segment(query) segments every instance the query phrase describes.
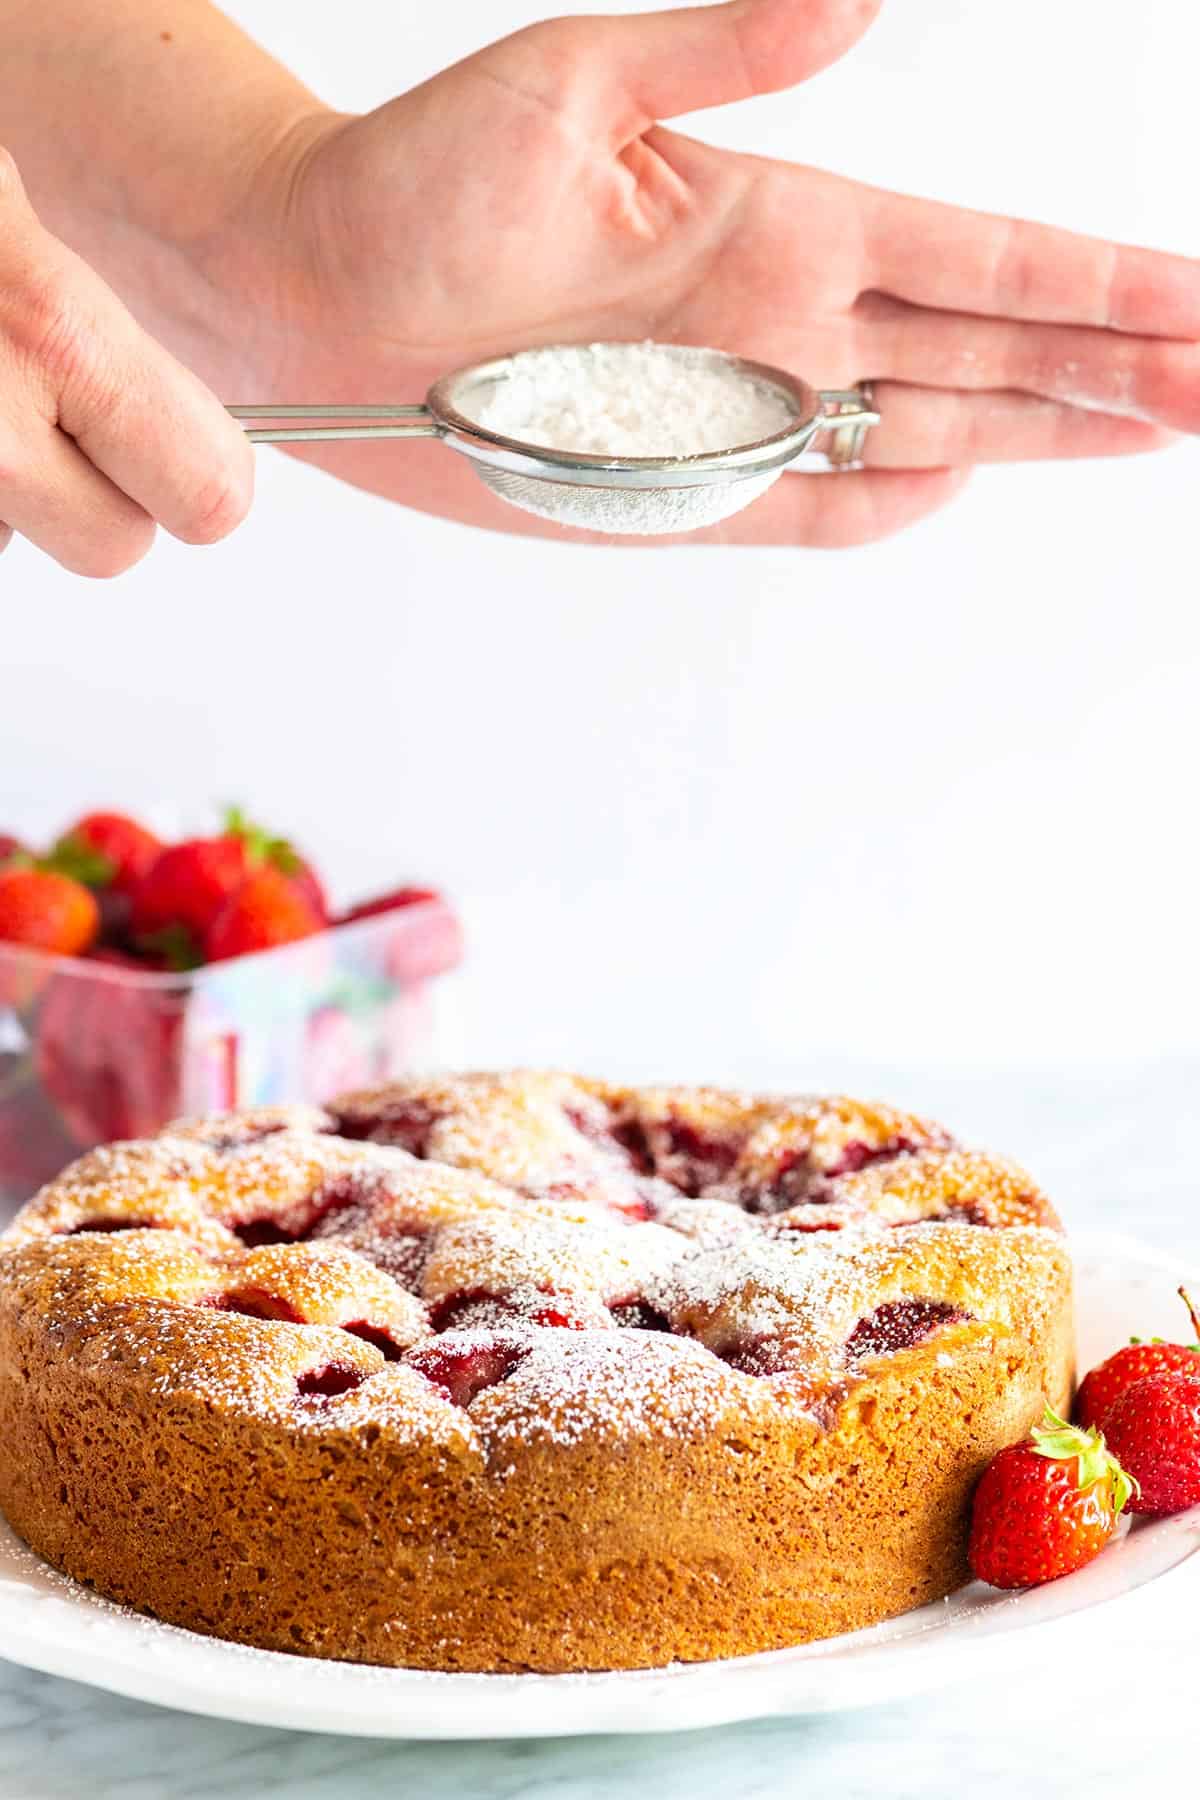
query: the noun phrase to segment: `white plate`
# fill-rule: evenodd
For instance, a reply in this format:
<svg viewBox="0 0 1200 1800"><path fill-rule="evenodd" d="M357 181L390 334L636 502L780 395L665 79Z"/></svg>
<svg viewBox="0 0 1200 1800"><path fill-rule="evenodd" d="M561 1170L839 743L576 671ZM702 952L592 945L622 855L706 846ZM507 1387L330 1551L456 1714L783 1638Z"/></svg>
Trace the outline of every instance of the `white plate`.
<svg viewBox="0 0 1200 1800"><path fill-rule="evenodd" d="M977 1586L884 1625L796 1649L719 1662L640 1672L574 1676L444 1675L325 1662L234 1646L141 1618L50 1572L0 1521L0 1651L13 1662L154 1703L249 1723L375 1737L425 1739L544 1737L592 1733L678 1730L777 1715L827 1712L892 1699L1049 1655L1098 1656L1114 1639L1107 1619L1102 1643L1085 1613L1102 1602L1126 1601L1200 1549L1199 1508L1171 1520L1138 1523L1089 1568L1045 1588L1007 1597ZM1173 1291L1186 1272L1122 1239L1076 1242L1081 1366L1099 1360L1132 1333L1177 1336L1183 1320Z"/></svg>

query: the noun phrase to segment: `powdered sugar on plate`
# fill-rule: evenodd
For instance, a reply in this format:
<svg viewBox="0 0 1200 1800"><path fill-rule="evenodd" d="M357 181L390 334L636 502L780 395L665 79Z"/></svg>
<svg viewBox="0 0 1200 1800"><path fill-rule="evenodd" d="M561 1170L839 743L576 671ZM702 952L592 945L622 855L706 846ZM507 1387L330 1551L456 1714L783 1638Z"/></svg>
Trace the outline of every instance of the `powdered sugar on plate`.
<svg viewBox="0 0 1200 1800"><path fill-rule="evenodd" d="M748 375L731 359L711 350L646 342L544 348L523 352L512 358L505 378L495 383L476 421L490 431L542 448L608 457L688 457L751 445L797 425L796 405L782 389Z"/></svg>

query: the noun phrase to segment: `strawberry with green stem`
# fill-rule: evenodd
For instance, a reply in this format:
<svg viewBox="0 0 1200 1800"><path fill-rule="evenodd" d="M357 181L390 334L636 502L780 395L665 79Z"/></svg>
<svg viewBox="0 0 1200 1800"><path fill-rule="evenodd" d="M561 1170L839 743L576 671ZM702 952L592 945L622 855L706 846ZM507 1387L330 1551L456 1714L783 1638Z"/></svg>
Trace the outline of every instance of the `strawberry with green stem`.
<svg viewBox="0 0 1200 1800"><path fill-rule="evenodd" d="M217 962L294 942L314 935L323 929L324 920L297 885L277 868L267 864L254 869L228 899L213 920L202 941L205 961Z"/></svg>
<svg viewBox="0 0 1200 1800"><path fill-rule="evenodd" d="M245 847L249 868L268 866L280 872L292 882L324 923L329 919L328 901L323 884L312 865L288 839L274 835L265 828L249 820L243 810L235 805L226 809L223 835L242 843Z"/></svg>
<svg viewBox="0 0 1200 1800"><path fill-rule="evenodd" d="M173 969L182 970L200 965L202 940L222 906L245 879L249 869L246 847L239 838L223 837L184 840L165 849L133 891L129 929L136 948L159 956Z"/></svg>
<svg viewBox="0 0 1200 1800"><path fill-rule="evenodd" d="M1178 1292L1188 1310L1196 1342L1186 1345L1156 1338L1146 1341L1136 1338L1089 1372L1079 1387L1074 1406L1075 1421L1081 1426L1107 1429L1106 1420L1117 1400L1136 1382L1154 1374L1177 1373L1200 1377L1200 1317L1186 1290L1181 1287Z"/></svg>
<svg viewBox="0 0 1200 1800"><path fill-rule="evenodd" d="M226 812L223 831L217 837L186 840L165 849L133 892L129 935L139 950L155 954L174 970L194 968L212 956L207 947L218 917L242 887L261 874L276 878L253 889L244 906L245 915L257 910L259 920L227 938L219 934L217 941L240 941L261 948L308 934L327 923L327 906L319 877L290 842L251 822L241 810L233 806ZM284 883L297 898L298 906L290 909L277 884ZM267 912L273 913L273 923L264 923Z"/></svg>
<svg viewBox="0 0 1200 1800"><path fill-rule="evenodd" d="M162 851L161 840L129 816L112 812L87 813L61 835L43 864L86 884L95 895L100 909L100 940L107 944L123 942L127 934L133 893Z"/></svg>
<svg viewBox="0 0 1200 1800"><path fill-rule="evenodd" d="M122 813L97 811L84 815L60 836L49 859L53 866L95 888L109 889L128 898L148 873L164 848L160 839L137 821Z"/></svg>
<svg viewBox="0 0 1200 1800"><path fill-rule="evenodd" d="M1041 1423L1026 1440L1002 1450L988 1466L975 1492L968 1548L969 1563L976 1578L1002 1589L1024 1588L1050 1581L1084 1566L1113 1538L1119 1518L1137 1486L1106 1445L1098 1430L1082 1430L1065 1422L1047 1406Z"/></svg>

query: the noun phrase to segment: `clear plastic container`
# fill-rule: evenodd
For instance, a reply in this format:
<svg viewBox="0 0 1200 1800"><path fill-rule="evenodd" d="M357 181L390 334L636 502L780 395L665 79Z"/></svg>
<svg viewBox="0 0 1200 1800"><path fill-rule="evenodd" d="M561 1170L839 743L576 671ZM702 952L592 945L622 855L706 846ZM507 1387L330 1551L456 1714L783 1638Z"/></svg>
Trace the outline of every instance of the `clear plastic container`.
<svg viewBox="0 0 1200 1800"><path fill-rule="evenodd" d="M447 903L433 899L329 929L302 942L178 974L147 972L97 960L61 958L0 942L0 1219L83 1151L101 1142L149 1134L178 1115L284 1101L321 1102L340 1090L390 1078L420 1066L431 1050L431 983L461 960L461 930Z"/></svg>

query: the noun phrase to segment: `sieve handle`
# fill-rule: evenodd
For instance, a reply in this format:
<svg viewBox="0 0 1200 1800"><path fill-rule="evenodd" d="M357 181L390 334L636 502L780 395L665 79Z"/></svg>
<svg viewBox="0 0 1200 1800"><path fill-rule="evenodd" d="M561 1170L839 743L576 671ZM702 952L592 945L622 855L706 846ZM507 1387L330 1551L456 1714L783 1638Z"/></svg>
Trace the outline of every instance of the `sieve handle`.
<svg viewBox="0 0 1200 1800"><path fill-rule="evenodd" d="M819 393L824 421L823 430L829 436L829 447L826 453L827 461L837 469L854 468L861 465L863 448L868 430L880 422L880 415L874 408L873 394L869 384L863 383L856 387L844 390L826 390Z"/></svg>
<svg viewBox="0 0 1200 1800"><path fill-rule="evenodd" d="M294 405L231 405L226 410L238 421L259 421L244 428L252 443L275 443L440 437L443 430L425 405ZM278 423L299 420L323 422L302 425Z"/></svg>

